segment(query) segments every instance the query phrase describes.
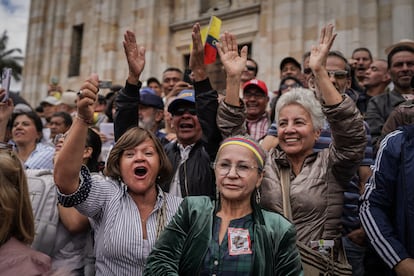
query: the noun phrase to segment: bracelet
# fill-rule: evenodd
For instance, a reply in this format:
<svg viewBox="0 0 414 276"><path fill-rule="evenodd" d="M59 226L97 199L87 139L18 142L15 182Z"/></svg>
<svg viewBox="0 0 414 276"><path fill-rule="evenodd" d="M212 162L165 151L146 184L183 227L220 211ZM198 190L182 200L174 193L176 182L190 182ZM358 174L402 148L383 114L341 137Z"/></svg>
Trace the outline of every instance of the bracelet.
<svg viewBox="0 0 414 276"><path fill-rule="evenodd" d="M93 119L86 119L78 115L76 115L76 119L80 120L81 121L88 126L94 125Z"/></svg>

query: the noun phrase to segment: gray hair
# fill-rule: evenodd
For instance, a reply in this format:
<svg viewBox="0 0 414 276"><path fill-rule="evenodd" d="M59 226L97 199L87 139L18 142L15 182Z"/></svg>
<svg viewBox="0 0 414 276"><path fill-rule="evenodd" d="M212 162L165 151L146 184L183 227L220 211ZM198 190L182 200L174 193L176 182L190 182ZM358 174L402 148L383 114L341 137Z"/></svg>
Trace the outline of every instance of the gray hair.
<svg viewBox="0 0 414 276"><path fill-rule="evenodd" d="M292 90L282 95L279 99L275 108L275 120L277 125L279 118L279 114L282 108L289 105L293 104L297 104L303 107L310 114L314 128L314 130L320 130L323 126L325 117L322 111L322 108L320 103L316 98L314 94L311 90L299 87Z"/></svg>

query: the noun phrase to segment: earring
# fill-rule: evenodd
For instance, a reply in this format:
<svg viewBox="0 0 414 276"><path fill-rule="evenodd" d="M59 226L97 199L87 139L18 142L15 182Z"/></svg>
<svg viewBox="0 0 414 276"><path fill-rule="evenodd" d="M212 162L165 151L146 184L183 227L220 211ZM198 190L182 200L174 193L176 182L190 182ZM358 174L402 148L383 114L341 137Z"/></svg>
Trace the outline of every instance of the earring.
<svg viewBox="0 0 414 276"><path fill-rule="evenodd" d="M257 189L256 190L256 196L255 194L256 203L259 204L261 199L260 191Z"/></svg>

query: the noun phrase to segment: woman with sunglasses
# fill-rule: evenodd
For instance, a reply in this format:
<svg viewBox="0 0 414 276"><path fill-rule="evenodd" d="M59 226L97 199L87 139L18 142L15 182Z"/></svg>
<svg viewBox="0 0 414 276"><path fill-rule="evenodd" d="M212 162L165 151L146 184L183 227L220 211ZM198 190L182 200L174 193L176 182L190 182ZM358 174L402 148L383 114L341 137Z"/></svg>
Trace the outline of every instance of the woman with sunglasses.
<svg viewBox="0 0 414 276"><path fill-rule="evenodd" d="M59 199L62 205L67 207L74 206L80 213L89 217L95 234L96 275L141 275L148 255L160 233L175 213L182 200L163 192L158 186L161 181L170 176L171 166L160 142L152 132L137 127L129 129L117 141L109 155L104 172L106 178L90 174L88 170L82 163L87 131L93 119L93 105L96 100L98 91L98 78L94 73L83 85L78 94L77 115L61 149L56 159L54 177L59 190Z"/></svg>
<svg viewBox="0 0 414 276"><path fill-rule="evenodd" d="M224 140L219 149L213 166L216 178L218 197L216 202L205 196L190 196L185 198L177 213L161 235L149 257L144 275L247 275L301 275L302 271L299 254L296 245L296 237L294 227L281 214L266 211L260 208L257 201L259 195L257 191L263 178L266 155L257 142L250 138L242 136L236 136Z"/></svg>

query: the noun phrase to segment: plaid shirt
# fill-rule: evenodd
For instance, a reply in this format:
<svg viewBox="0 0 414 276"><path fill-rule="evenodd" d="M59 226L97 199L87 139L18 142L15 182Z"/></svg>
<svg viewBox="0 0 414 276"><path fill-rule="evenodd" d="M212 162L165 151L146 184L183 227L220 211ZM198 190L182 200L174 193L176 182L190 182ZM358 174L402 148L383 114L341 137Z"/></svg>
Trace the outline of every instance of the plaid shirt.
<svg viewBox="0 0 414 276"><path fill-rule="evenodd" d="M219 232L222 219L216 216L214 219L213 232L213 236L208 249L200 275L226 275L228 276L251 275L252 264L254 252L251 254L244 254L232 256L229 255L228 244L228 232L225 234L221 245L219 245ZM230 221L229 227L248 229L251 241L251 248L253 251L253 239L254 235L253 228L253 218L251 214L244 217Z"/></svg>
<svg viewBox="0 0 414 276"><path fill-rule="evenodd" d="M265 112L259 119L255 120L248 120L246 117L246 125L248 132L248 133L254 140L259 141L265 137L267 133L270 124L270 120L267 113Z"/></svg>

